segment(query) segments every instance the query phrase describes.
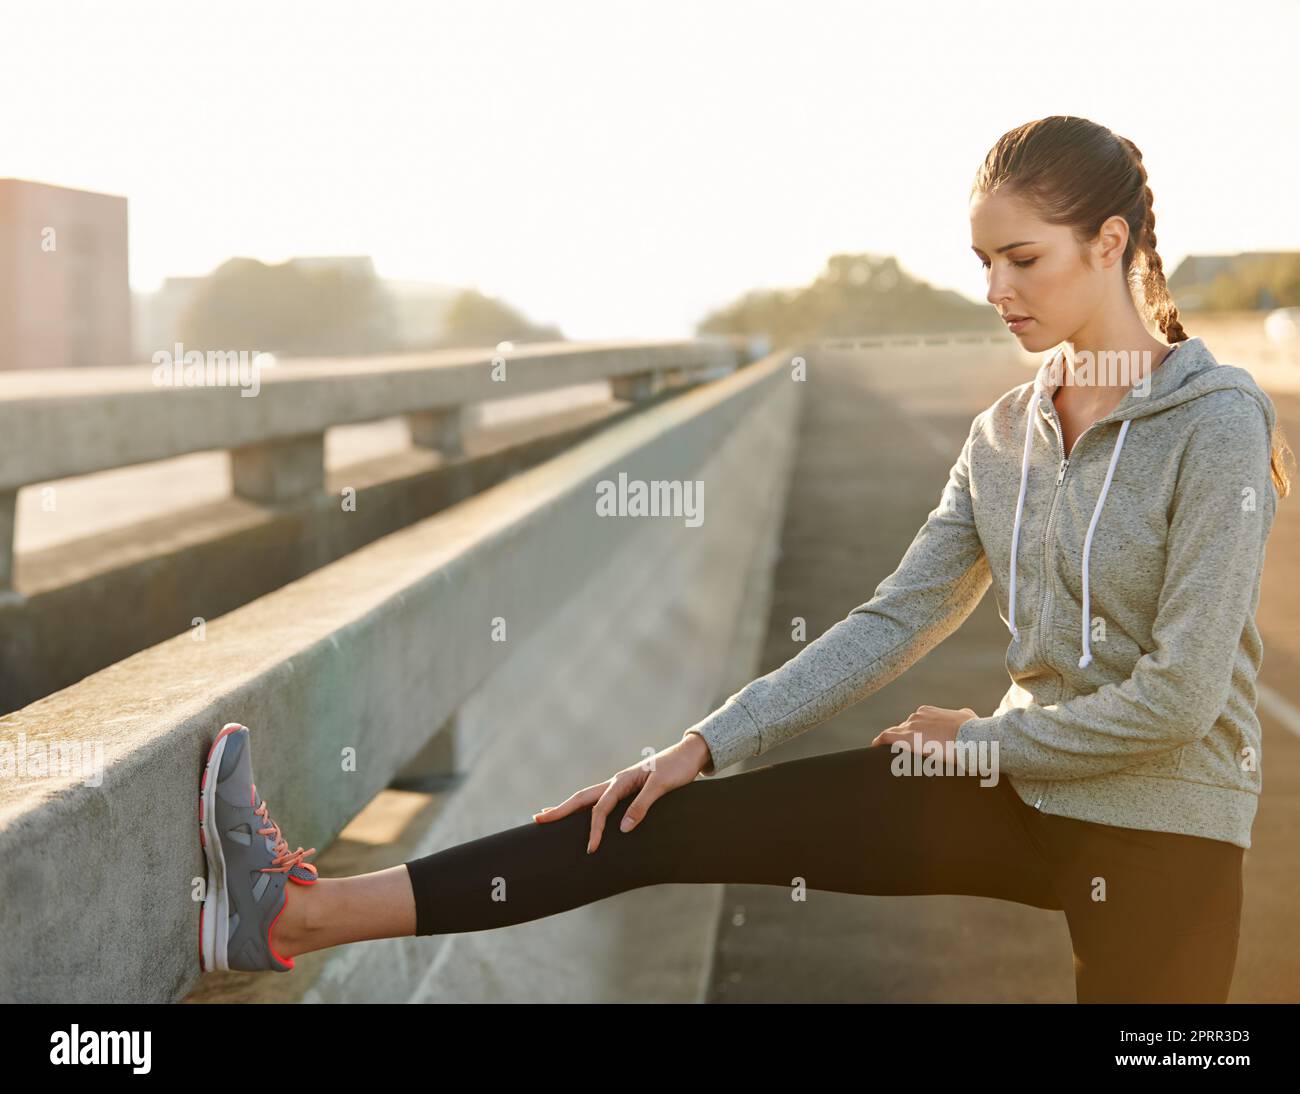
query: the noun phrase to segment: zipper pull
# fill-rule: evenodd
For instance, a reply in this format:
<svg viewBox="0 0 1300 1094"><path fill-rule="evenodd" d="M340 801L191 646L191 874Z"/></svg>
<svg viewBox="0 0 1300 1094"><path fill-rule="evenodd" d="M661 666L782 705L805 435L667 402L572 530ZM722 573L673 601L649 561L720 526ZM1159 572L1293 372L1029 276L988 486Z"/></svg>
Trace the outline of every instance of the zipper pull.
<svg viewBox="0 0 1300 1094"><path fill-rule="evenodd" d="M1058 486L1062 484L1069 461L1068 457L1062 460L1060 467L1056 484Z"/></svg>

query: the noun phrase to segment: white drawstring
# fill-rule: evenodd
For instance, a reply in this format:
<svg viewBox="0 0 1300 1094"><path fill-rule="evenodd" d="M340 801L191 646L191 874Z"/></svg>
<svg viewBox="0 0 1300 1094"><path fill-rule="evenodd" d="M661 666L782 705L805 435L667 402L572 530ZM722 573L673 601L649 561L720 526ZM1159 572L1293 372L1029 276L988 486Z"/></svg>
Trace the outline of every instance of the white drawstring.
<svg viewBox="0 0 1300 1094"><path fill-rule="evenodd" d="M1011 549L1010 582L1009 587L1009 626L1013 641L1018 641L1018 632L1015 622L1016 578L1016 559L1027 480L1034 426L1034 416L1037 410L1040 394L1036 386L1029 406L1022 462L1022 473L1014 522Z"/></svg>
<svg viewBox="0 0 1300 1094"><path fill-rule="evenodd" d="M1090 619L1089 561L1090 549L1094 531L1111 484L1120 453L1131 419L1127 419L1122 422L1102 489L1090 522L1083 549L1082 574L1083 612L1082 627L1082 655L1078 663L1080 668L1086 667L1092 660L1089 641ZM1008 607L1009 627L1014 642L1019 636L1015 621L1017 554L1033 437L1035 418L1041 394L1036 385L1028 408L1026 432L1022 461L1022 472L1014 522L1012 539ZM1050 580L1050 575L1044 574L1044 581Z"/></svg>
<svg viewBox="0 0 1300 1094"><path fill-rule="evenodd" d="M1083 550L1082 577L1083 610L1082 629L1082 643L1083 655L1079 661L1079 668L1086 667L1092 660L1089 639L1090 624L1089 555L1093 534L1108 492L1131 419L1125 419L1122 423L1112 455L1105 480L1088 529Z"/></svg>

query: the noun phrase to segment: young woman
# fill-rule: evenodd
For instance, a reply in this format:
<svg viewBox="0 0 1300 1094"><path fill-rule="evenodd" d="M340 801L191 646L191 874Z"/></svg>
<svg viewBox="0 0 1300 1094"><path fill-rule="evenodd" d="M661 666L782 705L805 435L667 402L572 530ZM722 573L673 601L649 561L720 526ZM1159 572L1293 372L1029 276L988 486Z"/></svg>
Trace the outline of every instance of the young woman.
<svg viewBox="0 0 1300 1094"><path fill-rule="evenodd" d="M284 840L253 787L248 729L230 723L215 742L204 779L202 817L211 878L200 931L204 968L291 970L294 955L361 939L490 930L559 913L631 889L665 882L767 884L875 895L957 894L998 898L1065 912L1073 943L1078 1001L1225 1002L1235 963L1243 893L1241 873L1261 784L1254 683L1263 651L1254 619L1265 547L1278 498L1289 493L1285 445L1270 402L1245 370L1218 363L1200 339L1187 337L1165 286L1145 168L1134 144L1080 117L1048 117L1007 132L989 153L971 191L972 248L987 271L988 298L1027 351L1049 352L1037 374L976 416L941 497L895 571L861 605L780 668L748 684L666 749L534 816L534 821L364 876L325 880ZM708 777L801 733L887 684L956 629L992 585L1012 639L1006 661L1013 682L994 715L924 706L864 747L772 764L716 780ZM495 899L498 878L507 880L509 900Z"/></svg>

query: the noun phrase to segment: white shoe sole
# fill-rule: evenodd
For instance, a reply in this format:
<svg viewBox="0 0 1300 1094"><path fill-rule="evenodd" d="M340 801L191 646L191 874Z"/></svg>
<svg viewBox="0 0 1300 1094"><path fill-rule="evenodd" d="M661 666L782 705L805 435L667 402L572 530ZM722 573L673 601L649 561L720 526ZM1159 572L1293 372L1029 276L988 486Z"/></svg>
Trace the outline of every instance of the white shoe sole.
<svg viewBox="0 0 1300 1094"><path fill-rule="evenodd" d="M226 742L233 731L244 728L240 723L231 722L224 725L210 751L205 767L200 798L200 826L207 867L207 877L203 905L201 939L201 958L203 971L229 971L228 950L230 920L224 856L215 822L216 785Z"/></svg>

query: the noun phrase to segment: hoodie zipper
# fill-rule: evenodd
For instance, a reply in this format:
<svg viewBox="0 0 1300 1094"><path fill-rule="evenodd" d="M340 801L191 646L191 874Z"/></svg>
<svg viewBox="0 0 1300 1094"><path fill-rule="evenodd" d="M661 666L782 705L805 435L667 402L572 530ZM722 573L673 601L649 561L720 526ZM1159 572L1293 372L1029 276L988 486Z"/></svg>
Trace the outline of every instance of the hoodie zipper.
<svg viewBox="0 0 1300 1094"><path fill-rule="evenodd" d="M1044 595L1039 615L1040 621L1040 636L1046 624L1050 624L1049 611L1052 606L1051 557L1051 535L1063 483L1072 457L1067 457L1064 450L1063 431L1054 403L1048 400L1060 455L1060 461L1051 506L1049 512L1044 543ZM1076 439L1074 447L1075 453L1082 441L1096 426L1107 423L1116 411L1112 411L1088 426ZM1058 671L1062 684L1065 680Z"/></svg>
<svg viewBox="0 0 1300 1094"><path fill-rule="evenodd" d="M1062 486L1072 457L1067 457L1064 450L1063 431L1054 403L1049 396L1048 404L1060 455L1059 467L1045 531L1043 558L1044 593L1040 609L1038 634L1040 642L1046 643L1051 642L1050 617L1053 595L1051 556L1052 534ZM1107 415L1088 426L1076 439L1074 447L1075 452L1083 439L1096 425L1104 423L1111 415ZM1045 786L1038 796L1032 808L1040 809L1047 793ZM1064 675L1053 668L1062 688L1064 684Z"/></svg>
<svg viewBox="0 0 1300 1094"><path fill-rule="evenodd" d="M1069 460L1065 453L1062 433L1054 404L1051 404L1051 413L1061 457L1052 500L1046 524L1043 555L1043 570L1044 592L1039 614L1038 640L1044 643L1050 641L1050 632L1047 627L1048 615L1052 599L1052 574L1050 558L1051 538L1063 482L1068 466ZM1033 807L1040 810L1047 791L1045 785L1038 795ZM1059 672L1056 674L1063 684L1063 678Z"/></svg>

